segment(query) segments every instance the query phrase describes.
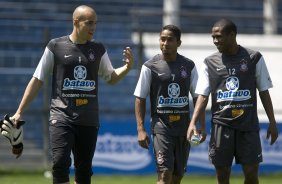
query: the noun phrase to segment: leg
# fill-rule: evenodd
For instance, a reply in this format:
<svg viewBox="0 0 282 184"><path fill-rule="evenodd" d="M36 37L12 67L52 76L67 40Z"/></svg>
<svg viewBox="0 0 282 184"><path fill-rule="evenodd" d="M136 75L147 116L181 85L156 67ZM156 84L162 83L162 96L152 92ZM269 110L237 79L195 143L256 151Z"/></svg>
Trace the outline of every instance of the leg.
<svg viewBox="0 0 282 184"><path fill-rule="evenodd" d="M172 177L172 172L174 169L174 152L173 154L174 149L174 145L172 137L167 135L158 134L154 134L152 139L153 139L154 152L157 169L158 173L158 177L157 184L170 184Z"/></svg>
<svg viewBox="0 0 282 184"><path fill-rule="evenodd" d="M258 184L259 182L258 176L258 172L259 164L256 164L252 165L244 165L242 166L243 170L243 171L245 178L244 184Z"/></svg>
<svg viewBox="0 0 282 184"><path fill-rule="evenodd" d="M215 167L218 184L229 184L230 177L231 171L231 166L233 161L235 149L235 140L234 133L235 135L235 130L228 128L230 127L225 127L221 125L215 124L213 124L209 146L209 159Z"/></svg>
<svg viewBox="0 0 282 184"><path fill-rule="evenodd" d="M71 148L73 145L74 135L71 126L66 124L62 122L57 122L53 124L51 122L49 128L50 138L50 142L52 154L52 158L53 164L52 168L53 182L55 184L69 184L69 168L71 165L71 160L70 156L71 152Z"/></svg>
<svg viewBox="0 0 282 184"><path fill-rule="evenodd" d="M216 173L218 184L229 184L230 177L231 171L231 167L229 166L217 166L216 169Z"/></svg>
<svg viewBox="0 0 282 184"><path fill-rule="evenodd" d="M75 139L75 143L73 149L74 162L75 172L75 183L78 184L89 184L91 183L92 169L92 162L96 146L97 137L98 133L98 127L90 126L92 127L86 126L75 126L76 132Z"/></svg>
<svg viewBox="0 0 282 184"><path fill-rule="evenodd" d="M163 171L158 172L158 179L157 184L171 184L172 176L172 172L171 172L167 170Z"/></svg>
<svg viewBox="0 0 282 184"><path fill-rule="evenodd" d="M259 182L258 177L259 163L262 162L262 151L259 133L259 131L254 131L250 132L237 132L237 139L238 145L237 143L236 163L242 164L242 168L245 178L244 184L258 184Z"/></svg>
<svg viewBox="0 0 282 184"><path fill-rule="evenodd" d="M188 141L187 140L186 136L180 136L176 138L175 147L175 155L174 172L173 170L171 184L180 184L184 174L185 174L190 150L190 145Z"/></svg>
<svg viewBox="0 0 282 184"><path fill-rule="evenodd" d="M180 176L172 175L172 177L171 184L180 184L183 177L184 176Z"/></svg>

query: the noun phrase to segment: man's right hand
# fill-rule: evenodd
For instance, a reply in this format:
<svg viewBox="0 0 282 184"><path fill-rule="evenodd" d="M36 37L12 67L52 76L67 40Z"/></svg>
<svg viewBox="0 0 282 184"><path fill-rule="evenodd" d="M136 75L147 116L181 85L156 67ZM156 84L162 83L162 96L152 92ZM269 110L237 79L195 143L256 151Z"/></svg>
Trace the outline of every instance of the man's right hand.
<svg viewBox="0 0 282 184"><path fill-rule="evenodd" d="M14 124L11 118L7 115L5 115L3 120L0 121L0 128L1 134L9 140L12 146L12 153L16 155L16 158L20 157L22 153L23 149L23 130L22 125L26 122L22 121L18 121L17 125Z"/></svg>
<svg viewBox="0 0 282 184"><path fill-rule="evenodd" d="M149 149L150 139L146 131L138 131L138 143L142 148Z"/></svg>

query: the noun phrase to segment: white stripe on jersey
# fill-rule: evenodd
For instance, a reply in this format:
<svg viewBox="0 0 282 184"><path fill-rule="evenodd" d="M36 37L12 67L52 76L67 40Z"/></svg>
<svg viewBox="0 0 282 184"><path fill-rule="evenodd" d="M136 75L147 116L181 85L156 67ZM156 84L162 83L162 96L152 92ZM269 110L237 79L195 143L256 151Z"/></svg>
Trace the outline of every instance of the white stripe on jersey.
<svg viewBox="0 0 282 184"><path fill-rule="evenodd" d="M52 73L54 64L54 54L46 47L44 52L41 58L33 75L33 77L34 77L42 81L43 81Z"/></svg>
<svg viewBox="0 0 282 184"><path fill-rule="evenodd" d="M34 77L42 81L44 81L49 74L52 74L53 70L54 62L54 54L46 47L44 52L41 58L33 75L33 77ZM101 59L101 61L99 67L98 75L106 81L108 81L111 79L111 75L114 70L108 55L107 52L105 52Z"/></svg>
<svg viewBox="0 0 282 184"><path fill-rule="evenodd" d="M271 79L266 65L265 62L264 58L261 56L261 57L257 64L256 65L256 82L258 91L263 91L268 90L268 89L273 87ZM196 93L202 95L208 96L210 93L209 83L208 68L206 64L204 63L203 63L199 71L199 78L198 83L196 89Z"/></svg>
<svg viewBox="0 0 282 184"><path fill-rule="evenodd" d="M273 86L267 67L265 61L263 57L261 57L256 66L256 82L258 91L263 91L268 90L268 89L273 87Z"/></svg>
<svg viewBox="0 0 282 184"><path fill-rule="evenodd" d="M152 80L151 74L151 70L147 67L144 64L141 69L140 76L134 92L134 96L142 98L146 98L149 95L150 91L151 80Z"/></svg>

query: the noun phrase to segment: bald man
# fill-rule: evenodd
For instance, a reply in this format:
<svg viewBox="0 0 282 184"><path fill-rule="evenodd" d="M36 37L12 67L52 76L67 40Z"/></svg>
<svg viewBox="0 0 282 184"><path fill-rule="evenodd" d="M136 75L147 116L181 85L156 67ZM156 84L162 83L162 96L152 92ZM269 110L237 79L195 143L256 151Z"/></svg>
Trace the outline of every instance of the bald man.
<svg viewBox="0 0 282 184"><path fill-rule="evenodd" d="M54 184L69 184L69 169L71 165L71 152L73 152L75 172L75 184L90 184L92 172L92 159L94 155L99 127L98 90L98 76L105 80L108 84L114 84L121 80L129 71L133 64L133 56L130 48L126 47L121 57L125 62L123 66L115 69L112 65L105 48L102 43L92 40L96 28L97 16L94 10L88 6L83 5L76 8L73 13L73 30L71 34L63 37L53 39L49 42L29 83L19 106L12 119L16 123L23 119L23 114L37 94L44 81L52 74L52 87L50 111L49 129L53 166L52 171Z"/></svg>

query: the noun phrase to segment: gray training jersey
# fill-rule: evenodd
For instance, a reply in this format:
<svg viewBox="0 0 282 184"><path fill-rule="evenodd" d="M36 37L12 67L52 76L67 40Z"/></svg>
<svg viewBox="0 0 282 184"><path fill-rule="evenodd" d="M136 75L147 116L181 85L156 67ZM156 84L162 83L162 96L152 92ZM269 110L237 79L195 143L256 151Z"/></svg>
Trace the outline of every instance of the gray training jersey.
<svg viewBox="0 0 282 184"><path fill-rule="evenodd" d="M134 95L145 99L149 92L151 105L151 127L153 133L166 134L177 136L185 136L186 134L190 118L189 113L189 94L190 90L193 97L195 97L194 91L195 89L197 78L197 71L194 62L178 54L176 60L176 61L167 62L162 59L161 55L156 55L145 63L142 67L141 73L135 90Z"/></svg>
<svg viewBox="0 0 282 184"><path fill-rule="evenodd" d="M212 123L216 123L224 125L244 131L255 131L259 129L257 110L257 97L256 88L264 90L257 85L265 85L267 89L272 86L270 78L266 69L264 69L264 76L262 76L257 67L259 61L264 61L260 53L240 46L237 55L225 55L218 52L206 58L204 62L207 68L207 73L209 81L209 85L212 101ZM264 84L259 84L262 80L258 78L266 78Z"/></svg>
<svg viewBox="0 0 282 184"><path fill-rule="evenodd" d="M90 41L85 44L73 44L68 36L53 39L49 42L35 72L34 76L43 82L46 76L48 66L53 73L52 78L52 91L51 98L50 121L61 121L79 125L95 126L99 126L98 101L98 74L108 81L113 70L113 69L108 58L106 51L103 45L94 41Z"/></svg>

